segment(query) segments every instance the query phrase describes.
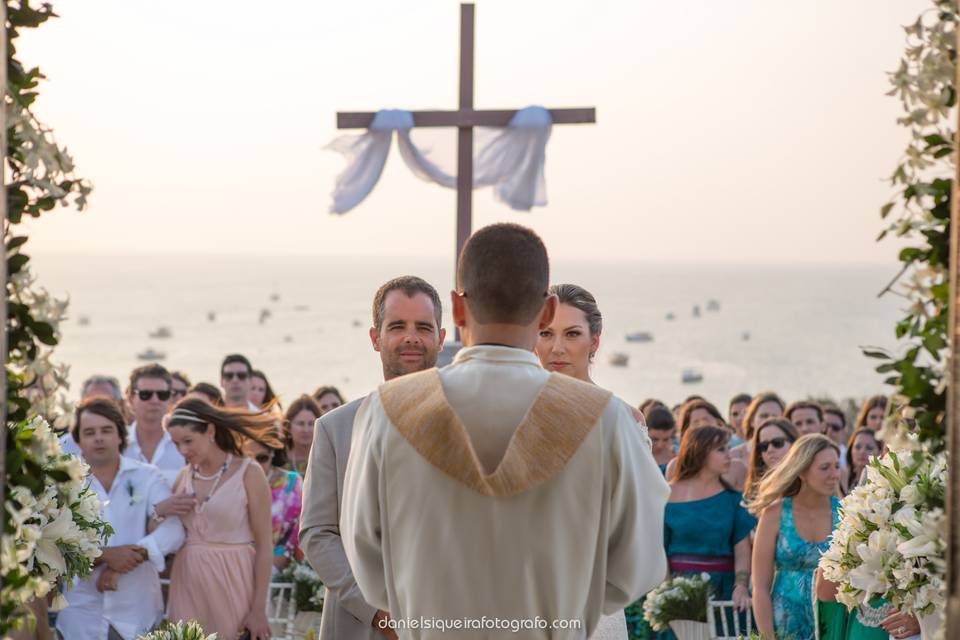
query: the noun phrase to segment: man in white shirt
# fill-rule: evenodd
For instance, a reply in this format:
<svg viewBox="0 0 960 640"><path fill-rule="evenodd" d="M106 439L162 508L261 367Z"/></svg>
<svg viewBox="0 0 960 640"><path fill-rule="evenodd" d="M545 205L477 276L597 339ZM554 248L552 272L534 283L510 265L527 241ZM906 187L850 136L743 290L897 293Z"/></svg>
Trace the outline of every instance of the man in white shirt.
<svg viewBox="0 0 960 640"><path fill-rule="evenodd" d="M481 229L469 239L460 257L452 313L465 347L448 367L407 374L386 383L364 400L356 414L344 484L340 528L344 550L365 601L388 613L401 638L496 637L584 640L596 627L601 615L617 612L660 583L668 570L663 547L663 518L669 490L653 458L647 436L627 404L601 388L543 369L533 351L539 332L551 324L558 298L548 295L549 267L544 243L528 228L501 224Z"/></svg>
<svg viewBox="0 0 960 640"><path fill-rule="evenodd" d="M123 397L120 385L116 377L101 375L93 375L85 380L81 386L81 400L96 396L104 396L114 399L122 408ZM80 449L69 430L60 437L61 450L65 453L76 456L80 456Z"/></svg>
<svg viewBox="0 0 960 640"><path fill-rule="evenodd" d="M172 405L172 379L170 373L160 364L150 364L137 368L131 373L128 394L128 399L136 420L128 428L127 447L123 455L139 461L154 465L160 470L171 486L185 462L163 425L163 418Z"/></svg>
<svg viewBox="0 0 960 640"><path fill-rule="evenodd" d="M104 519L113 528L90 577L71 584L64 595L70 605L58 614L57 628L68 640L132 640L154 627L162 619L163 605L159 574L165 567L164 556L176 551L184 542L184 530L178 518L172 517L158 523L149 516L158 503L170 497L170 488L157 468L121 454L126 442L126 429L122 415L116 403L106 398L96 397L83 401L78 407L73 434L90 469L89 486L105 504Z"/></svg>

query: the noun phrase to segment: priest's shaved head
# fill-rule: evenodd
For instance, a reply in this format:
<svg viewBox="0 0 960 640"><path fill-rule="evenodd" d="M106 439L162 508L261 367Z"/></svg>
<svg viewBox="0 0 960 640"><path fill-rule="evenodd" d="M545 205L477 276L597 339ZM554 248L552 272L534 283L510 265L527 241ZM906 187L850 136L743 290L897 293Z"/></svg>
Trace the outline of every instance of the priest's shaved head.
<svg viewBox="0 0 960 640"><path fill-rule="evenodd" d="M546 248L538 235L530 229L516 224L501 223L485 227L473 234L466 243L459 258L457 274L458 294L465 302L475 321L480 324L496 324L527 325L534 321L543 309L549 286L549 262Z"/></svg>

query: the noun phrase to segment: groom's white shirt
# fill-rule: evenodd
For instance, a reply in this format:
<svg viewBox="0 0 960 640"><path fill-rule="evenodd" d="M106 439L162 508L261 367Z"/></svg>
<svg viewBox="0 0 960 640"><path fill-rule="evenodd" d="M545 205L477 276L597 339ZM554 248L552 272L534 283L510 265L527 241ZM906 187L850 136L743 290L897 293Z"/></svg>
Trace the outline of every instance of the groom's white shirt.
<svg viewBox="0 0 960 640"><path fill-rule="evenodd" d="M364 598L396 619L499 620L580 620L578 630L526 629L511 638L586 638L602 615L620 610L663 581L667 567L663 547L663 516L669 490L650 452L649 440L625 403L597 387L544 371L533 353L508 347L478 346L461 350L450 367L405 376L386 384L366 399L357 413L345 482L340 526L345 550ZM400 637L427 638L444 636L437 630L409 630ZM487 636L450 630L445 637Z"/></svg>

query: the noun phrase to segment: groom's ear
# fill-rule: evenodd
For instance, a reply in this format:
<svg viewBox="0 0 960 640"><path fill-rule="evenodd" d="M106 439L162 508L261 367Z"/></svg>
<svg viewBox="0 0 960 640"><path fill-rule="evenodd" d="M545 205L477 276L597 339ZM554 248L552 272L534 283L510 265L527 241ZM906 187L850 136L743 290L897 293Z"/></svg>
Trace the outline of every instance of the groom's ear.
<svg viewBox="0 0 960 640"><path fill-rule="evenodd" d="M539 324L539 330L544 330L550 326L554 319L558 305L558 297L555 295L551 295L547 297L540 315Z"/></svg>
<svg viewBox="0 0 960 640"><path fill-rule="evenodd" d="M380 352L380 338L379 333L375 327L371 327L369 330L369 335L373 348L375 352Z"/></svg>

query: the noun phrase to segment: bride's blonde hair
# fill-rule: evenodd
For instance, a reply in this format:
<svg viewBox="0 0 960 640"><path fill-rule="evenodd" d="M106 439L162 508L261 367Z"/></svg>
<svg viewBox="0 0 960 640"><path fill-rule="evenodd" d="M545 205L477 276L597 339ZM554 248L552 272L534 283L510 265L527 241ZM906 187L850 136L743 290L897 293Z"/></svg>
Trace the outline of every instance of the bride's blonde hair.
<svg viewBox="0 0 960 640"><path fill-rule="evenodd" d="M797 495L803 485L800 475L808 470L819 453L829 448L834 450L839 458L840 452L836 444L826 436L819 434L809 434L800 438L792 445L784 459L764 476L754 497L747 505L749 512L758 517L766 508L779 499Z"/></svg>

